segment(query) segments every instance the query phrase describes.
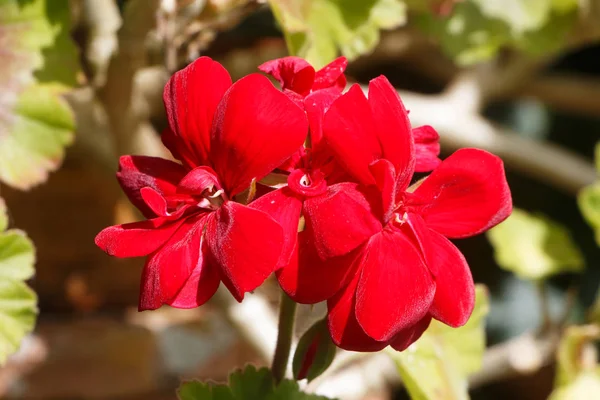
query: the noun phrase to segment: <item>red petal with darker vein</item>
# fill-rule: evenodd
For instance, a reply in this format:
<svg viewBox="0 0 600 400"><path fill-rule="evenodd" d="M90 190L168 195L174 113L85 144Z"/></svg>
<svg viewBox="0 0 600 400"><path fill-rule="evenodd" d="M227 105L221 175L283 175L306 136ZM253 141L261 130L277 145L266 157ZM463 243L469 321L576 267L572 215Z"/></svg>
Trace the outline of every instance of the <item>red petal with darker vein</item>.
<svg viewBox="0 0 600 400"><path fill-rule="evenodd" d="M330 147L340 165L344 168L360 182L366 184L372 184L374 181L369 171L369 166L372 162L381 157L381 151L379 143L374 131L375 124L369 104L359 85L353 85L348 92L336 99L325 115L323 126L324 139Z"/></svg>
<svg viewBox="0 0 600 400"><path fill-rule="evenodd" d="M219 268L221 278L232 294L238 301L242 301L244 294L257 288L273 272L276 267L283 248L283 237L282 228L270 217L265 213L240 204L228 201L215 213L215 217L210 219L206 232L206 238L211 254L211 258Z"/></svg>
<svg viewBox="0 0 600 400"><path fill-rule="evenodd" d="M360 325L367 334L375 340L382 341L390 340L395 334L415 324L424 317L432 303L435 292L435 283L420 254L409 238L399 231L391 231L386 229L372 237L366 245L365 256L361 265L362 274L357 288L356 315Z"/></svg>
<svg viewBox="0 0 600 400"><path fill-rule="evenodd" d="M232 196L245 190L253 179L259 180L279 166L301 146L307 134L308 124L305 112L291 101L286 95L276 89L266 77L258 74L251 74L236 82L225 95L216 112L211 139L211 160L227 194Z"/></svg>
<svg viewBox="0 0 600 400"><path fill-rule="evenodd" d="M147 218L152 218L157 216L145 202L142 198L140 190L145 187L150 187L155 190L164 197L170 194L175 193L177 185L187 172L183 166L174 162L164 159L156 157L138 156L121 156L119 162L119 170L116 175L119 182L123 190L129 199L142 213Z"/></svg>
<svg viewBox="0 0 600 400"><path fill-rule="evenodd" d="M356 273L356 250L345 255L331 258L326 261L320 259L314 246L314 241L311 230L305 230L297 234L298 241L294 252L288 265L277 271L277 277L282 288L294 301L304 304L314 304L328 299L335 295ZM307 202L314 200L308 199Z"/></svg>
<svg viewBox="0 0 600 400"><path fill-rule="evenodd" d="M171 131L177 136L177 141L169 137L163 141L170 149L174 147L173 156L180 157L188 154L194 157L192 167L203 165L208 165L208 155L210 151L210 132L217 106L225 93L231 85L231 79L228 72L218 63L207 57L200 57L185 68L175 73L165 87L163 95ZM187 157L182 157L182 162L191 162Z"/></svg>
<svg viewBox="0 0 600 400"><path fill-rule="evenodd" d="M281 85L283 89L288 89L305 97L311 90L315 76L315 70L307 61L299 57L290 56L266 62L258 67L258 69L274 77Z"/></svg>
<svg viewBox="0 0 600 400"><path fill-rule="evenodd" d="M297 235L302 203L286 186L282 188L274 191L263 196L249 204L249 207L259 210L267 214L277 222L283 228L283 246L281 256L277 266L278 268L288 264L296 246Z"/></svg>
<svg viewBox="0 0 600 400"><path fill-rule="evenodd" d="M427 315L414 325L401 331L397 334L393 338L390 343L391 347L398 351L403 351L420 338L430 325L432 318L430 315Z"/></svg>
<svg viewBox="0 0 600 400"><path fill-rule="evenodd" d="M436 293L431 307L429 311L434 318L452 327L458 327L464 325L468 320L474 308L475 302L475 288L470 269L462 253L447 239L435 231L428 229L421 217L414 214L409 214L408 221L420 245L428 267L435 277L436 283Z"/></svg>
<svg viewBox="0 0 600 400"><path fill-rule="evenodd" d="M321 69L316 72L312 89L314 91L329 88L334 88L340 93L346 86L346 80L344 73L348 63L347 59L344 57L339 57L334 60Z"/></svg>
<svg viewBox="0 0 600 400"><path fill-rule="evenodd" d="M203 214L186 219L176 232L165 245L149 257L143 271L139 306L140 310L154 309L159 307L163 304L170 304L182 308L191 308L202 304L212 297L218 286L218 277L211 271L201 250L203 229L210 214Z"/></svg>
<svg viewBox="0 0 600 400"><path fill-rule="evenodd" d="M381 211L372 207L373 198L368 201L364 192L359 191L356 184L348 183L341 183L329 187L326 193L304 203L304 214L306 222L306 229L311 229L314 233L315 246L320 257L324 260L349 253L382 229L378 216L382 215Z"/></svg>
<svg viewBox="0 0 600 400"><path fill-rule="evenodd" d="M394 166L387 159L381 159L370 165L370 170L381 193L382 197L383 221L387 222L391 217L396 201L396 178Z"/></svg>
<svg viewBox="0 0 600 400"><path fill-rule="evenodd" d="M415 145L415 153L416 163L415 168L416 172L428 172L433 170L442 162L438 157L440 153L439 135L433 127L426 125L412 129Z"/></svg>
<svg viewBox="0 0 600 400"><path fill-rule="evenodd" d="M165 244L182 224L184 220L171 221L163 217L143 221L113 226L104 229L95 237L95 244L109 255L123 258L128 257L138 257L147 255L158 249Z"/></svg>
<svg viewBox="0 0 600 400"><path fill-rule="evenodd" d="M167 202L163 196L155 190L150 187L145 187L140 190L141 197L146 204L154 213L160 217L165 217L169 215L167 208Z"/></svg>
<svg viewBox="0 0 600 400"><path fill-rule="evenodd" d="M333 297L328 302L328 326L333 342L339 347L346 350L351 351L372 352L381 350L387 346L389 342L380 342L373 339L366 334L358 323L355 313L356 291L357 286L360 275L360 270L351 282ZM358 257L362 256L359 253Z"/></svg>
<svg viewBox="0 0 600 400"><path fill-rule="evenodd" d="M377 135L383 152L382 156L391 162L395 168L398 182L398 190L404 190L409 184L414 172L415 162L414 146L411 127L407 112L396 91L384 75L369 81L369 96L368 100L374 120L375 126L371 128Z"/></svg>
<svg viewBox="0 0 600 400"><path fill-rule="evenodd" d="M449 157L425 179L415 191L408 206L423 217L428 227L450 238L461 238L476 235L498 224L508 217L512 210L512 201L510 191L505 176L503 164L500 158L485 151L477 149L460 149Z"/></svg>
<svg viewBox="0 0 600 400"><path fill-rule="evenodd" d="M220 279L217 268L209 262L207 246L205 240L201 238L199 259L196 266L177 294L166 302L173 307L180 308L194 308L202 305L208 301L214 294L218 288L220 283ZM199 234L196 231L196 236Z"/></svg>

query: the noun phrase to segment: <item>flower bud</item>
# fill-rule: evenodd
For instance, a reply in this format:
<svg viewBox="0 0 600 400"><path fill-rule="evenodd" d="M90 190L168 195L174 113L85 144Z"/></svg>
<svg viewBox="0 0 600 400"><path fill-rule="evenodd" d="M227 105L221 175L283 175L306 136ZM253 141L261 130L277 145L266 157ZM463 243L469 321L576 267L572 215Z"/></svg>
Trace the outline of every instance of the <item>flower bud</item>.
<svg viewBox="0 0 600 400"><path fill-rule="evenodd" d="M323 319L314 324L312 327L305 332L299 341L293 360L293 372L295 380L308 379L309 382L321 375L331 364L335 356L336 350L336 346L332 341L327 326L327 320Z"/></svg>

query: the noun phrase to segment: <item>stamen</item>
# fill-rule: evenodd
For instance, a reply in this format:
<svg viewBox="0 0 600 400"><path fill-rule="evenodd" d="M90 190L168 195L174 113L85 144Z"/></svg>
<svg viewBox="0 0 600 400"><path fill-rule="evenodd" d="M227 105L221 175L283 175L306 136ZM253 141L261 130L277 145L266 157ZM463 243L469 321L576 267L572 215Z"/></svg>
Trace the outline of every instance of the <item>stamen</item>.
<svg viewBox="0 0 600 400"><path fill-rule="evenodd" d="M304 175L299 181L302 186L306 187L310 187L312 182L311 181L310 177L308 175Z"/></svg>

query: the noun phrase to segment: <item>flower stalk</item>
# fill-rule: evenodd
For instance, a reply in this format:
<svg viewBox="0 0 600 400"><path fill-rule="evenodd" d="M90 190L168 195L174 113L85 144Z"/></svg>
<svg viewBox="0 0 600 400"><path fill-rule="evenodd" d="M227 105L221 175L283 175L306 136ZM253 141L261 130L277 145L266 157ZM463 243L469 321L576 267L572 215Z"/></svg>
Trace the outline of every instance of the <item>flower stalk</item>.
<svg viewBox="0 0 600 400"><path fill-rule="evenodd" d="M290 355L293 336L296 310L296 303L291 299L282 291L280 305L278 331L278 335L275 352L272 365L272 371L274 378L277 383L281 382L285 376Z"/></svg>

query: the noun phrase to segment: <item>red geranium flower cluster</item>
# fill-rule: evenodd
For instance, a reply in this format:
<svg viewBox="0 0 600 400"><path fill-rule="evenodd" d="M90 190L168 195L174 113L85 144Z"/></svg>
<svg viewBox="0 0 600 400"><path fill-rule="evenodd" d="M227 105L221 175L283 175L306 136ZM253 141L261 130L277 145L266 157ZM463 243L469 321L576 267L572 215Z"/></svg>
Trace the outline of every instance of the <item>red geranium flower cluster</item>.
<svg viewBox="0 0 600 400"><path fill-rule="evenodd" d="M384 76L370 81L368 98L357 84L344 93L346 59L340 58L318 71L301 58L288 57L266 63L259 68L281 82L281 92L264 75L252 74L234 83L219 63L203 56L173 76L165 87L164 96L170 127L162 134L163 143L180 163L152 157L122 156L117 177L127 196L148 220L106 228L97 236L96 243L109 254L121 257L148 256L142 277L139 310L155 309L164 304L184 308L198 307L212 297L221 281L239 302L274 272L283 290L298 303L328 302L328 325L334 343L347 350L376 351L389 345L401 351L418 339L433 318L454 327L465 324L474 307L474 284L465 258L448 239L476 235L506 219L513 207L500 158L478 149L461 149L442 162L439 158L438 134L429 126L412 128L402 101ZM410 186L415 172L434 172Z"/></svg>

